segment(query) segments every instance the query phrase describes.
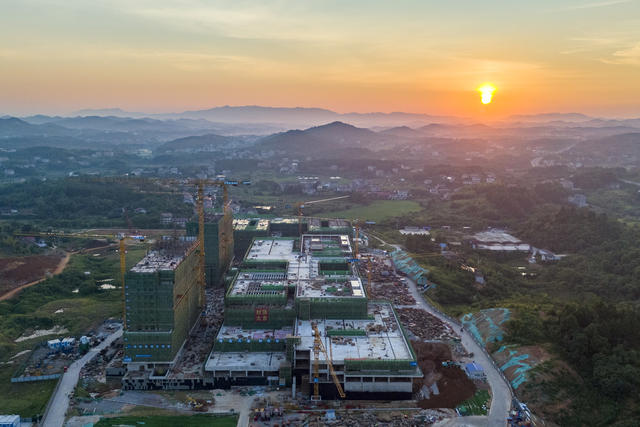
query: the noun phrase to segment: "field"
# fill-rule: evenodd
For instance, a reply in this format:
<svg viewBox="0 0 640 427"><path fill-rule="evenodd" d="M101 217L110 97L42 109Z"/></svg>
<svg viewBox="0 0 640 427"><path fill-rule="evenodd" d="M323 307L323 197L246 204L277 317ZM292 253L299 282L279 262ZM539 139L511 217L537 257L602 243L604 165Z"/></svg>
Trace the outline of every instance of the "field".
<svg viewBox="0 0 640 427"><path fill-rule="evenodd" d="M57 326L65 328L69 331L62 336L79 336L103 322L107 318L121 316L120 290L100 290L95 282L107 278L116 278L114 283L118 285L119 258L114 251L110 249L97 256L93 254L81 254L73 255L64 271L60 274L22 291L13 298L0 302L0 407L3 412L19 414L23 417L31 417L42 413L55 385L55 381L15 384L11 384L10 379L16 370L30 354L25 354L15 357L18 353L32 349L41 341L58 337L60 335L44 335L18 342L14 341L19 337L30 335L35 331L49 330ZM144 249L130 248L127 255L127 264L131 265L144 255Z"/></svg>
<svg viewBox="0 0 640 427"><path fill-rule="evenodd" d="M490 397L488 391L484 390L478 390L473 397L465 401L459 406L457 408L461 415L465 416L470 415L486 415L489 406L488 404Z"/></svg>
<svg viewBox="0 0 640 427"><path fill-rule="evenodd" d="M94 426L98 427L104 427L128 425L143 425L146 427L171 427L175 426L188 427L206 426L221 427L236 427L238 416L221 416L199 415L192 416L141 416L139 417L131 416L108 418L103 418Z"/></svg>
<svg viewBox="0 0 640 427"><path fill-rule="evenodd" d="M354 219L358 219L362 221L371 221L380 222L391 218L421 211L422 207L417 202L409 201L377 200L368 205L364 205L356 206L346 210L326 212L322 212L319 216L323 216L337 218Z"/></svg>
<svg viewBox="0 0 640 427"><path fill-rule="evenodd" d="M32 256L16 257L0 258L0 296L21 285L44 278L47 273L53 273L56 269L61 259L60 255L36 255Z"/></svg>
<svg viewBox="0 0 640 427"><path fill-rule="evenodd" d="M15 368L15 364L0 366L0 407L3 413L12 414L20 414L23 418L28 418L43 414L44 410L53 390L56 386L57 380L15 384L11 383L10 380ZM23 356L20 361L24 358Z"/></svg>

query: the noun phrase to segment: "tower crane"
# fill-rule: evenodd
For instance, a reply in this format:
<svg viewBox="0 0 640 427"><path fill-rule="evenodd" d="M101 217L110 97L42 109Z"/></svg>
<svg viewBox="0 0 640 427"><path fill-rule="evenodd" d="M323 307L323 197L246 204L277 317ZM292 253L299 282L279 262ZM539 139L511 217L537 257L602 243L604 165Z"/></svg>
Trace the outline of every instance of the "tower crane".
<svg viewBox="0 0 640 427"><path fill-rule="evenodd" d="M205 258L204 231L205 218L204 205L204 190L206 186L214 186L221 187L223 191L223 213L225 216L225 221L231 221L231 212L228 188L230 186L238 186L240 182L219 179L195 178L178 179L172 178L161 178L131 177L126 176L122 177L112 177L94 178L90 179L102 182L115 182L125 184L146 184L188 186L195 186L197 189L197 195L196 208L198 216L198 234L199 256L199 272L198 276L200 288L199 299L200 306L204 306L206 297L205 291L206 285ZM222 253L223 259L227 259L229 255L229 249L233 243L233 233L228 231L223 226L221 230ZM250 185L251 181L245 180L241 182L244 185ZM162 192L152 192L155 194L162 194Z"/></svg>
<svg viewBox="0 0 640 427"><path fill-rule="evenodd" d="M332 363L331 359L328 355L324 345L323 345L319 330L316 323L312 323L312 326L314 334L314 362L313 375L314 393L311 400L317 401L321 400L319 392L319 360L320 352L322 352L326 359L330 374L335 385L339 395L343 399L347 397L338 378Z"/></svg>
<svg viewBox="0 0 640 427"><path fill-rule="evenodd" d="M351 196L347 195L345 196L341 196L323 199L301 202L296 203L297 210L298 222L298 234L302 236L302 219L303 213L302 209L307 205L322 203L330 201L338 200L348 198Z"/></svg>

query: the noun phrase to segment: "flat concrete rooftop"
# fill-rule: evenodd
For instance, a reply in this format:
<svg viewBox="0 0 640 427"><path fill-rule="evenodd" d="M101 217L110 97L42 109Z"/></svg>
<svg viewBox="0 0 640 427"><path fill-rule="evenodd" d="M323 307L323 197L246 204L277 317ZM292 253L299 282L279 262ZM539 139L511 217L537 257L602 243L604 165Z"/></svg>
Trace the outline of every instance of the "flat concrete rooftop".
<svg viewBox="0 0 640 427"><path fill-rule="evenodd" d="M248 229L258 231L266 231L269 227L269 220L265 219L233 219L233 226L234 230L240 231Z"/></svg>
<svg viewBox="0 0 640 427"><path fill-rule="evenodd" d="M409 346L402 332L398 321L389 303L370 303L368 312L374 319L352 320L328 320L320 319L308 321L296 320L295 335L300 337L301 341L297 349L311 349L311 359L315 360L313 352L314 338L312 323L316 323L320 332L321 338L327 351L332 357L332 363L342 363L345 359L396 360L402 360L413 359ZM352 331L358 330L365 334L361 336L341 335L339 331ZM320 353L319 361L325 361L324 353ZM336 336L326 336L331 330Z"/></svg>
<svg viewBox="0 0 640 427"><path fill-rule="evenodd" d="M314 256L342 256L349 257L353 254L348 235L328 235L306 234L302 236L301 246L304 253Z"/></svg>
<svg viewBox="0 0 640 427"><path fill-rule="evenodd" d="M306 281L300 282L296 290L296 296L313 298L350 297L364 298L365 296L362 283L360 279L355 276L345 282L335 282L319 280L313 281Z"/></svg>
<svg viewBox="0 0 640 427"><path fill-rule="evenodd" d="M486 231L477 233L473 236L477 241L485 243L494 243L513 244L517 244L521 242L521 240L514 236L503 230L497 229L491 229Z"/></svg>
<svg viewBox="0 0 640 427"><path fill-rule="evenodd" d="M294 240L296 239L292 238L290 239L263 239L255 240L250 248L246 258L248 260L285 260L290 258L293 254Z"/></svg>
<svg viewBox="0 0 640 427"><path fill-rule="evenodd" d="M280 329L245 329L235 326L225 326L223 325L217 335L216 341L225 340L232 340L235 342L239 340L284 340L289 335L293 335L293 328L287 327Z"/></svg>
<svg viewBox="0 0 640 427"><path fill-rule="evenodd" d="M278 371L282 363L286 361L286 357L284 352L212 352L205 365L205 371Z"/></svg>
<svg viewBox="0 0 640 427"><path fill-rule="evenodd" d="M235 281L228 295L238 296L243 295L277 295L286 294L287 290L286 275L283 273L260 273L242 272Z"/></svg>
<svg viewBox="0 0 640 427"><path fill-rule="evenodd" d="M345 263L352 255L349 237L345 235L302 235L302 242L310 251L303 253L294 251L294 238L286 239L276 238L255 239L248 252L247 261L267 261L282 260L287 262L287 269L283 277L281 272L265 273L252 273L248 271L242 271L232 286L231 295L247 295L251 293L264 293L259 289L264 285L296 285L296 296L313 298L326 297L349 297L366 298L361 280L357 276L350 268L346 278L342 275L339 281L321 274L320 267L320 262L340 262ZM329 250L333 256L316 257L313 247L321 251Z"/></svg>
<svg viewBox="0 0 640 427"><path fill-rule="evenodd" d="M173 254L162 251L151 251L131 269L132 272L141 273L151 273L164 270L175 270L184 258L184 254Z"/></svg>

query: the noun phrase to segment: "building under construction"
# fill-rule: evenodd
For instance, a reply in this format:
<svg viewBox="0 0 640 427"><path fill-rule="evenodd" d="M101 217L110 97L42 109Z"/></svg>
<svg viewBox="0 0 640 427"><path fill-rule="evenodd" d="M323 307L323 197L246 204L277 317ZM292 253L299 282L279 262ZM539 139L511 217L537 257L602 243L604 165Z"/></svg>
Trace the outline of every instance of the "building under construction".
<svg viewBox="0 0 640 427"><path fill-rule="evenodd" d="M230 264L234 254L233 223L233 218L231 212L227 209L226 213L221 213L209 212L205 214L204 235L205 263L205 276L207 286L220 285L224 274ZM186 225L186 235L193 239L197 239L198 233L198 222L188 222Z"/></svg>
<svg viewBox="0 0 640 427"><path fill-rule="evenodd" d="M201 312L200 291L198 280L198 243L193 241L177 241L173 240L159 243L159 247L151 251L125 275L125 300L126 320L124 336L124 362L128 364L129 370L152 370L160 371L169 367Z"/></svg>
<svg viewBox="0 0 640 427"><path fill-rule="evenodd" d="M205 381L213 383L217 387L252 384L270 384L295 387L315 399L341 397L357 399L366 398L411 398L413 379L422 376L417 364L416 357L390 303L368 301L364 285L356 272L349 234L305 234L300 237L258 237L254 239L225 295L225 318L205 366ZM307 222L308 229L325 230L332 228L330 224ZM338 228L344 224L332 224ZM290 225L298 227L297 221Z"/></svg>
<svg viewBox="0 0 640 427"><path fill-rule="evenodd" d="M340 219L322 219L306 217L296 218L271 218L249 217L247 218L236 218L233 220L234 254L237 260L242 260L254 239L271 236L288 237L298 237L302 234L341 234L350 235L352 231L350 223L348 221Z"/></svg>

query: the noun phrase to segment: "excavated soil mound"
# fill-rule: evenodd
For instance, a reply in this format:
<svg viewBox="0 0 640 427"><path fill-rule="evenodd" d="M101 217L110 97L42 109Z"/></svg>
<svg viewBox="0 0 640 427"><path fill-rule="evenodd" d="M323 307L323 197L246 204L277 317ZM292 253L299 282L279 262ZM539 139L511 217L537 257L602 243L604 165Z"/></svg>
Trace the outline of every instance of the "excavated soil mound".
<svg viewBox="0 0 640 427"><path fill-rule="evenodd" d="M416 353L418 359L418 363L425 377L422 383L418 382L414 384L414 392L418 392L423 386L431 387L435 381L438 394L431 393L429 399L418 400L417 405L421 408L455 408L462 402L470 398L475 394L476 388L475 384L469 379L463 370L456 366L448 367L442 366L442 362L451 360L451 351L448 345L437 343L426 343L413 340L412 345Z"/></svg>

